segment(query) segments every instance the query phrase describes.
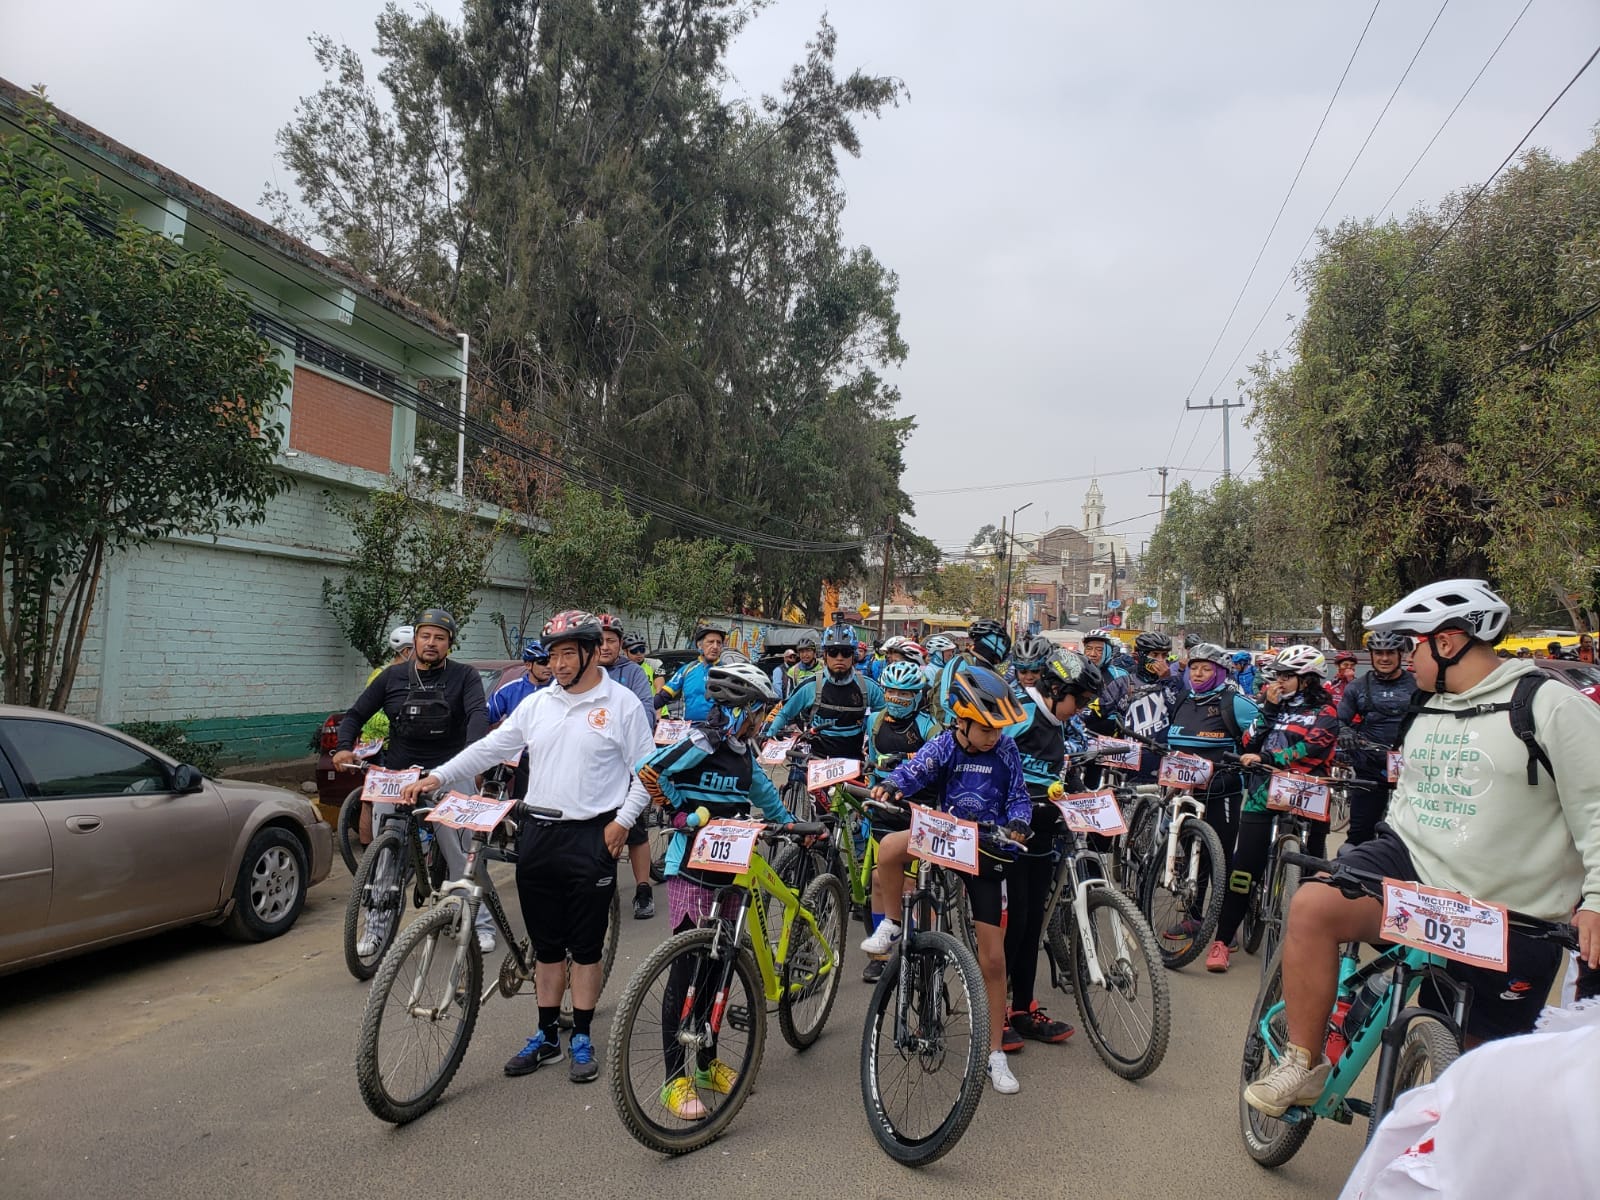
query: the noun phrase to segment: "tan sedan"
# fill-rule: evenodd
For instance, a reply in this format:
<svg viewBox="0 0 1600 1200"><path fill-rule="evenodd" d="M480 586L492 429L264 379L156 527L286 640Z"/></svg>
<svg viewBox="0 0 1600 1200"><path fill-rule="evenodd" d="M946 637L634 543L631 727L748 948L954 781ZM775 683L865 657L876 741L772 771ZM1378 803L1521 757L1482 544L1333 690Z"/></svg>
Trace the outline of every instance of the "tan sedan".
<svg viewBox="0 0 1600 1200"><path fill-rule="evenodd" d="M209 778L111 729L57 713L0 704L0 974L198 921L222 925L230 936L255 942L284 934L298 917L309 888L329 875L332 852L332 832L308 799L277 787Z"/></svg>

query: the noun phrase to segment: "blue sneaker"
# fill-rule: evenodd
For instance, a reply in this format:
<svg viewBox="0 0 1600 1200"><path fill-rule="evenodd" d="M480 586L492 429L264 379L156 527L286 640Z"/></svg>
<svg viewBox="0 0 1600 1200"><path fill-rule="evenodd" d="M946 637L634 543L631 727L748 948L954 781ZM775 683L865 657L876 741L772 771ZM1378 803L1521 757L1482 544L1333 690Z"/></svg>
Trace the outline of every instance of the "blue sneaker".
<svg viewBox="0 0 1600 1200"><path fill-rule="evenodd" d="M598 1073L598 1065L590 1036L586 1034L574 1034L570 1040L570 1050L571 1064L569 1068L569 1078L576 1083L590 1082L596 1078Z"/></svg>
<svg viewBox="0 0 1600 1200"><path fill-rule="evenodd" d="M547 1063L560 1061L564 1057L558 1039L547 1039L542 1029L526 1042L521 1051L506 1062L503 1072L508 1076L520 1076L532 1073Z"/></svg>

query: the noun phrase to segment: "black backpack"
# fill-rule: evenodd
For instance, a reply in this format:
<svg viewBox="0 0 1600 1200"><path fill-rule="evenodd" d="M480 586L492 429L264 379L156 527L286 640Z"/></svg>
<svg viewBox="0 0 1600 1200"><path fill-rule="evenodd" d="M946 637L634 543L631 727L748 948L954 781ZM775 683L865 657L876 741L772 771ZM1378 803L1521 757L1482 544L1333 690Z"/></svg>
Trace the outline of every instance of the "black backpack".
<svg viewBox="0 0 1600 1200"><path fill-rule="evenodd" d="M1428 708L1425 703L1428 694L1419 690L1413 694L1410 708L1402 720L1399 731L1399 741L1402 746L1413 721L1421 714L1447 714L1459 719L1507 711L1514 734L1524 743L1528 753L1527 768L1528 782L1531 787L1538 782L1538 766L1542 765L1553 780L1556 774L1547 753L1537 740L1532 706L1534 694L1551 679L1543 671L1518 678L1511 700L1507 702L1478 705L1463 710Z"/></svg>

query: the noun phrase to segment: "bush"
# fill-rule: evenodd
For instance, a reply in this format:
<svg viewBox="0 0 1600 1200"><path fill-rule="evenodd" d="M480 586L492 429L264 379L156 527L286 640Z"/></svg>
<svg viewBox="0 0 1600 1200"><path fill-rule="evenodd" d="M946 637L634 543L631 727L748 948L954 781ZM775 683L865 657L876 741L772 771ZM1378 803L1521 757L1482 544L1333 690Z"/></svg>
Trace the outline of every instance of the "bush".
<svg viewBox="0 0 1600 1200"><path fill-rule="evenodd" d="M191 717L185 722L128 722L118 726L121 732L147 744L181 763L193 765L208 777L215 776L220 768L219 761L222 743L189 741L186 726L196 718Z"/></svg>

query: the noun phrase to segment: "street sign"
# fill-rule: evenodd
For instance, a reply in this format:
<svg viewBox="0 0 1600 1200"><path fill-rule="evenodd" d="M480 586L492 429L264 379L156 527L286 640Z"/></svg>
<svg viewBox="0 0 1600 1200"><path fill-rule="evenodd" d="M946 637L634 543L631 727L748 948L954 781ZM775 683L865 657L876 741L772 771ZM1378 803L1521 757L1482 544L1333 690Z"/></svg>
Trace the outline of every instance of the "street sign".
<svg viewBox="0 0 1600 1200"><path fill-rule="evenodd" d="M1110 625L1114 628L1120 628L1122 624L1122 613L1113 611L1109 617Z"/></svg>
<svg viewBox="0 0 1600 1200"><path fill-rule="evenodd" d="M1114 611L1122 607L1122 600L1115 599L1107 601L1106 606L1109 609Z"/></svg>
<svg viewBox="0 0 1600 1200"><path fill-rule="evenodd" d="M872 611L871 606L864 602L858 608L857 612L863 621L869 617Z"/></svg>

